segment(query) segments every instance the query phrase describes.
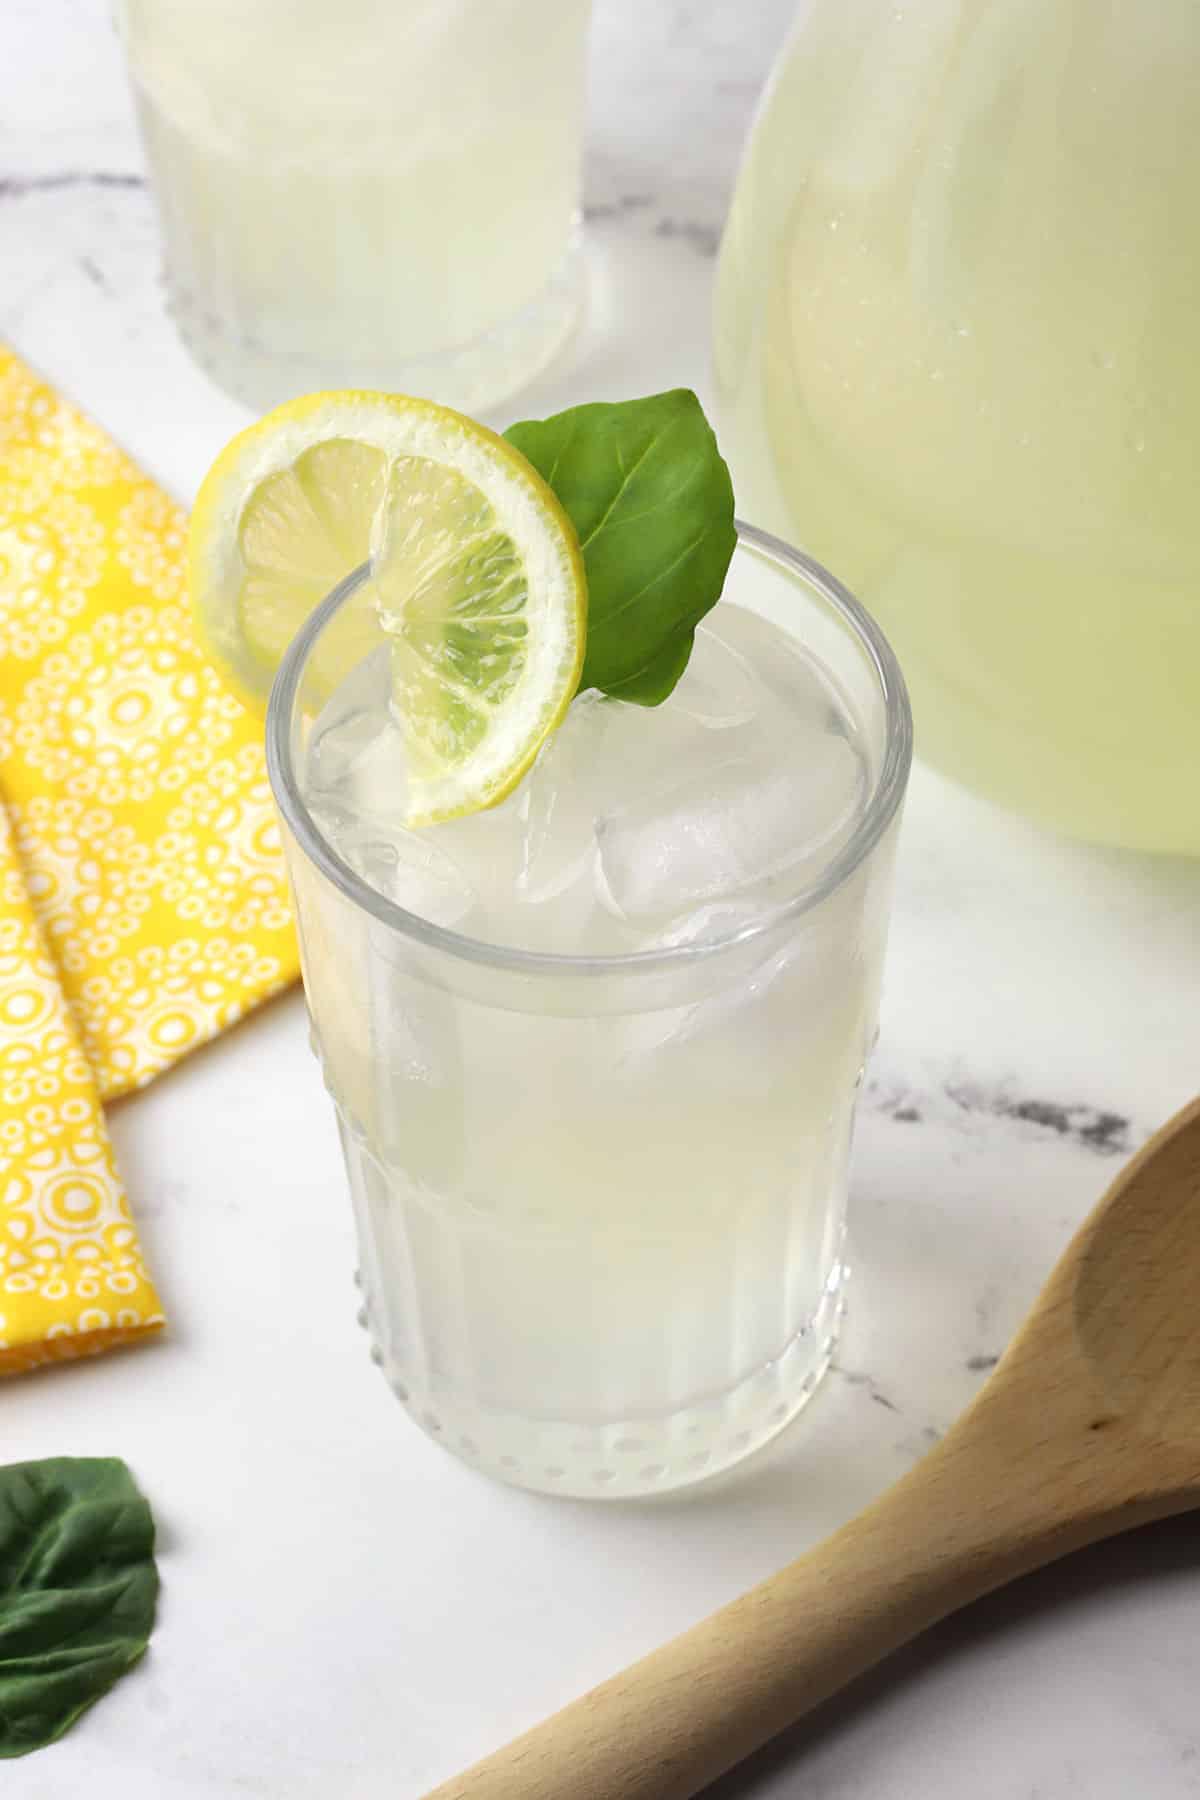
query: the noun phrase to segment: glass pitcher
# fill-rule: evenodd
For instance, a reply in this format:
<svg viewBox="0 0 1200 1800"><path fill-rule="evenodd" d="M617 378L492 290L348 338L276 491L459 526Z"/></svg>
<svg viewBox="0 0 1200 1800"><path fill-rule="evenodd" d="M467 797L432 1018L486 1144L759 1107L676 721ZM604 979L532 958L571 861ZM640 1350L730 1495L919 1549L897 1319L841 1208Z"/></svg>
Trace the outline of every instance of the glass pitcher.
<svg viewBox="0 0 1200 1800"><path fill-rule="evenodd" d="M722 251L716 307L715 370L740 506L842 571L891 634L910 681L920 752L990 797L1080 837L1138 848L1200 853L1200 231L1200 6L1184 0L809 0L777 68L750 138Z"/></svg>

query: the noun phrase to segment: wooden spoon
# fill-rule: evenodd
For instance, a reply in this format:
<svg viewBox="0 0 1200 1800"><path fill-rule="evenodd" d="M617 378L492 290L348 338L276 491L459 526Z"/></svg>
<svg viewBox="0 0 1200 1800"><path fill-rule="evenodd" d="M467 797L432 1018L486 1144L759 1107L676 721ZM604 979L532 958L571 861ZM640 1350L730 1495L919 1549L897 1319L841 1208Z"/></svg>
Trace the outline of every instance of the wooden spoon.
<svg viewBox="0 0 1200 1800"><path fill-rule="evenodd" d="M1041 1565L1111 1535L1200 1505L1200 1105L1198 1100L1171 1120L1123 1170L1066 1251L1000 1365L947 1437L890 1490L810 1553L432 1794L427 1800L685 1800L870 1667L949 1613Z"/></svg>

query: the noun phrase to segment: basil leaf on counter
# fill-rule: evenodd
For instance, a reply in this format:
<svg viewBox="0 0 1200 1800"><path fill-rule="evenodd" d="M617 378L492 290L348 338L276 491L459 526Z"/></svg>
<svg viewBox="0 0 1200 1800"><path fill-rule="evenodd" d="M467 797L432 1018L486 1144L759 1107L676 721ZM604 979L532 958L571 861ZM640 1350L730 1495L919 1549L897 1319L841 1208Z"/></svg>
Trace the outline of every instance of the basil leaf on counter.
<svg viewBox="0 0 1200 1800"><path fill-rule="evenodd" d="M718 600L736 540L731 479L698 399L690 390L680 389L625 402L585 404L542 420L516 423L504 434L551 486L574 524L583 550L588 587L588 631L581 689L596 688L627 701L653 707L668 697L686 666L696 625Z"/></svg>
<svg viewBox="0 0 1200 1800"><path fill-rule="evenodd" d="M151 1510L120 1459L56 1458L0 1466L0 1757L22 1756L55 1740L143 1655L153 1624L159 1580L153 1558L154 1526Z"/></svg>

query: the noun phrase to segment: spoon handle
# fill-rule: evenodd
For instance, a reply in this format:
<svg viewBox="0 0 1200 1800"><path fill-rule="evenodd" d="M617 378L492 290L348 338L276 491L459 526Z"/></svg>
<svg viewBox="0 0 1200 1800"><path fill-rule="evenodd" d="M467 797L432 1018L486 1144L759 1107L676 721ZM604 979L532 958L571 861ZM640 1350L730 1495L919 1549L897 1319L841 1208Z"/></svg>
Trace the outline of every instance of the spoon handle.
<svg viewBox="0 0 1200 1800"><path fill-rule="evenodd" d="M1043 1563L1127 1526L1175 1509L1144 1504L1091 1478L1088 1438L1036 1423L1014 1436L1003 1387L994 1406L977 1404L945 1441L876 1502L808 1554L431 1794L426 1800L658 1800L685 1800L897 1648L960 1606Z"/></svg>

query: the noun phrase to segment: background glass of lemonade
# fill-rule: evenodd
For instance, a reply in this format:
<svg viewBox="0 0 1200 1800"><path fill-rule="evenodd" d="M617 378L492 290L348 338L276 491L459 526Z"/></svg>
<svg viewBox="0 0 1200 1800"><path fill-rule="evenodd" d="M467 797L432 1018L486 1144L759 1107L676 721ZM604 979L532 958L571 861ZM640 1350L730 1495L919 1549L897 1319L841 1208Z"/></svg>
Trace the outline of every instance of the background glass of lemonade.
<svg viewBox="0 0 1200 1800"><path fill-rule="evenodd" d="M414 834L388 825L388 805L404 778L389 746L388 667L361 570L310 619L279 669L268 720L268 759L289 855L314 1039L335 1101L356 1213L361 1281L374 1352L410 1415L445 1447L501 1479L562 1494L619 1496L666 1490L709 1476L765 1443L796 1414L828 1365L840 1310L847 1166L855 1100L875 1028L895 837L912 740L905 687L886 643L853 599L814 563L744 526L722 600L699 632L693 661L671 701L653 710L581 696L523 784L501 807ZM669 930L651 923L658 897L733 861L772 856L790 831L798 857L779 899L770 880L688 908ZM518 918L510 852L545 883ZM626 948L565 954L562 935ZM607 766L606 814L589 795L598 762ZM467 859L476 886L453 887Z"/></svg>
<svg viewBox="0 0 1200 1800"><path fill-rule="evenodd" d="M1200 8L1191 0L807 0L752 131L723 247L716 308L715 358L725 447L742 503L771 528L796 537L847 579L892 635L912 689L919 752L996 799L1077 835L1131 847L1200 852L1195 779L1200 760L1200 360L1194 350L1200 287Z"/></svg>
<svg viewBox="0 0 1200 1800"><path fill-rule="evenodd" d="M315 389L360 386L420 393L473 412L492 406L536 374L570 335L582 301L577 215L588 0L118 0L118 11L163 231L168 302L189 350L223 387L258 409Z"/></svg>

